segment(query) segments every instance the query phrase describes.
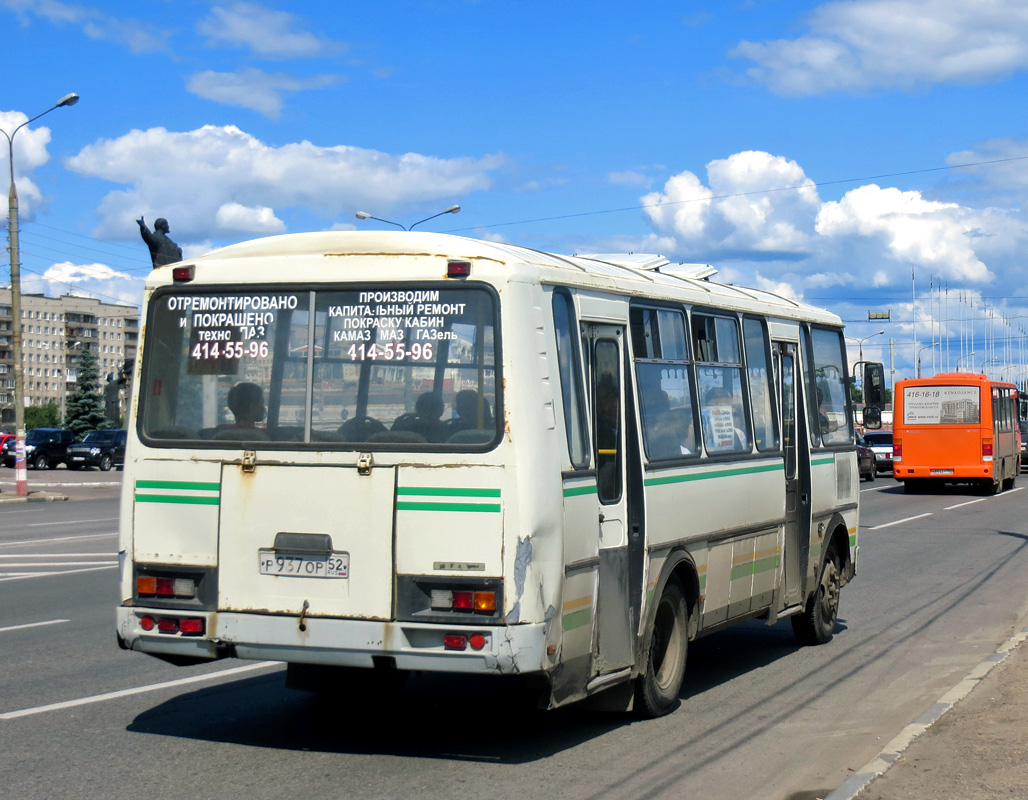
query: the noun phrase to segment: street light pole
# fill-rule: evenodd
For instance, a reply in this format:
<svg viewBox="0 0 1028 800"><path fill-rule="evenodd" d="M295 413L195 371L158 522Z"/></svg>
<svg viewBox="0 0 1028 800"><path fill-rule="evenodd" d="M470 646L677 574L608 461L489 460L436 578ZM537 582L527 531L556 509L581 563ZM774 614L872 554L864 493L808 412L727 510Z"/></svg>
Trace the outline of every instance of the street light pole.
<svg viewBox="0 0 1028 800"><path fill-rule="evenodd" d="M866 337L858 339L857 337L845 337L851 341L857 341L858 343L859 358L858 363L863 362L862 349L863 342L875 336L884 334L885 330L881 330Z"/></svg>
<svg viewBox="0 0 1028 800"><path fill-rule="evenodd" d="M408 232L418 225L445 214L457 213L461 210L459 205L453 205L445 210L411 224L410 226L405 226L399 223L374 216L367 212L359 211L355 213L356 218L362 220L371 219L399 227Z"/></svg>
<svg viewBox="0 0 1028 800"><path fill-rule="evenodd" d="M916 375L919 380L921 377L921 354L925 348L926 349L933 348L940 345L941 341L939 342L934 342L929 345L923 346L918 350L917 359L917 370ZM933 362L934 365L934 359Z"/></svg>
<svg viewBox="0 0 1028 800"><path fill-rule="evenodd" d="M961 361L967 358L971 358L971 372L974 372L974 363L973 359L976 354L975 351L971 351L970 353L963 356L958 357L957 364L957 371L960 372L960 361Z"/></svg>
<svg viewBox="0 0 1028 800"><path fill-rule="evenodd" d="M14 374L14 388L16 443L16 484L18 496L25 497L28 493L24 441L25 437L24 388L22 354L22 340L18 211L19 206L14 173L14 138L19 131L33 121L58 108L76 104L80 98L76 93L70 93L61 98L55 105L21 124L9 135L1 129L9 145L9 162L10 178L8 227L10 247L11 288L12 304L12 351Z"/></svg>

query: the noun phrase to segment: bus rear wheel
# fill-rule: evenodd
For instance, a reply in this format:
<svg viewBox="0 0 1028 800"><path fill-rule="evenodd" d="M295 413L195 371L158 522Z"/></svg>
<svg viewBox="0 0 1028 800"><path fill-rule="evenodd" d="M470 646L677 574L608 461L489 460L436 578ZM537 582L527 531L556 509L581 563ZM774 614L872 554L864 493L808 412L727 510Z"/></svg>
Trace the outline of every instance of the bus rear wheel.
<svg viewBox="0 0 1028 800"><path fill-rule="evenodd" d="M679 705L679 693L683 682L688 650L688 628L687 603L679 581L672 577L666 584L654 614L645 670L637 679L635 695L636 710L640 715L651 718L662 716L674 710Z"/></svg>
<svg viewBox="0 0 1028 800"><path fill-rule="evenodd" d="M834 541L829 544L816 591L808 599L804 612L791 618L794 634L801 645L817 645L826 643L832 639L838 615L842 582L841 563Z"/></svg>

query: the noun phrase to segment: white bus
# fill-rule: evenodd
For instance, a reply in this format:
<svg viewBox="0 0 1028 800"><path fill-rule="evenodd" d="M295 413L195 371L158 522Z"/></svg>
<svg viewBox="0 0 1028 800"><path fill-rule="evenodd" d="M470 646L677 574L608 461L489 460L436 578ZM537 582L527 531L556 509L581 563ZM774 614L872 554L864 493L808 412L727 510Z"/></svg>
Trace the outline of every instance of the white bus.
<svg viewBox="0 0 1028 800"><path fill-rule="evenodd" d="M410 671L531 675L544 689L540 703L551 708L598 695L597 703L656 717L677 706L689 640L744 620L789 618L801 643L824 643L833 636L841 589L857 571L858 477L842 325L831 313L764 292L710 282L712 269L641 255L565 256L453 236L414 232L331 232L280 236L243 243L151 272L147 282L141 356L136 375L121 508L121 569L117 629L120 645L182 665L229 657L285 661L290 686L392 692Z"/></svg>

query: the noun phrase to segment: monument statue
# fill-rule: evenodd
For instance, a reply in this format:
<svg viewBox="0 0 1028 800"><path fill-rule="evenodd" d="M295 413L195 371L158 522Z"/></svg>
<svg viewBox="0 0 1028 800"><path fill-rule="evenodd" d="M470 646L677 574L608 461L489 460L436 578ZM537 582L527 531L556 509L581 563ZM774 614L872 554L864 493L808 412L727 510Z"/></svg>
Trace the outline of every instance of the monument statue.
<svg viewBox="0 0 1028 800"><path fill-rule="evenodd" d="M169 228L167 220L159 217L154 224L154 230L150 232L142 216L137 221L140 228L140 234L149 247L153 267L155 268L182 261L182 252L180 247L168 237Z"/></svg>

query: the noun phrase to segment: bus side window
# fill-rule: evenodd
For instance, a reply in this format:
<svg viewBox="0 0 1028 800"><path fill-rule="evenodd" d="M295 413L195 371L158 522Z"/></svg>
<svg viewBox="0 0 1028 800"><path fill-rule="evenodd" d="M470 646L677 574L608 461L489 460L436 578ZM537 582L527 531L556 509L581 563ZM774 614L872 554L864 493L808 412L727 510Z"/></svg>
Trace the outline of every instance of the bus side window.
<svg viewBox="0 0 1028 800"><path fill-rule="evenodd" d="M621 388L619 364L619 348L613 340L601 339L596 342L594 350L595 366L595 378L594 393L597 490L599 502L606 504L617 502L621 496L621 451L620 442L622 433L621 412Z"/></svg>
<svg viewBox="0 0 1028 800"><path fill-rule="evenodd" d="M701 433L705 449L710 454L751 452L752 440L742 377L742 364L737 321L733 318L693 313L691 327L697 362L716 362L716 366L697 364L697 381L700 410Z"/></svg>
<svg viewBox="0 0 1028 800"><path fill-rule="evenodd" d="M777 450L779 446L777 424L773 406L768 355L768 338L765 324L760 320L748 318L743 321L744 344L747 360L747 374L754 428L754 439L758 450L762 451Z"/></svg>
<svg viewBox="0 0 1028 800"><path fill-rule="evenodd" d="M581 362L578 346L578 336L571 333L577 329L572 300L567 291L558 289L553 294L552 303L559 377L561 389L562 404L569 455L572 465L577 469L587 468L589 463L587 418L584 409L584 394Z"/></svg>

